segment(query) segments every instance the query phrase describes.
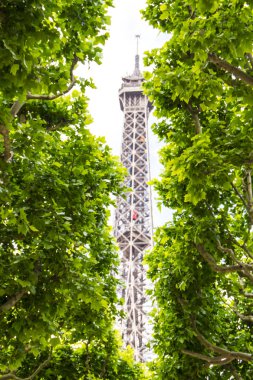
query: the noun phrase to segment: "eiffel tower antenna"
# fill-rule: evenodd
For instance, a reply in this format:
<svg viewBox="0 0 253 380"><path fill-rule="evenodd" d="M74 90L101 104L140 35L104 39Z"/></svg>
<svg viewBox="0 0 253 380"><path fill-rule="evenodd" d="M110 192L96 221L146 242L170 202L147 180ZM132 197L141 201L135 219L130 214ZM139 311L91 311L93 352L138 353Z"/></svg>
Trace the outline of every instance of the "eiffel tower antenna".
<svg viewBox="0 0 253 380"><path fill-rule="evenodd" d="M136 35L135 35L137 43L137 51L136 55L139 55L139 40L141 36L138 34Z"/></svg>

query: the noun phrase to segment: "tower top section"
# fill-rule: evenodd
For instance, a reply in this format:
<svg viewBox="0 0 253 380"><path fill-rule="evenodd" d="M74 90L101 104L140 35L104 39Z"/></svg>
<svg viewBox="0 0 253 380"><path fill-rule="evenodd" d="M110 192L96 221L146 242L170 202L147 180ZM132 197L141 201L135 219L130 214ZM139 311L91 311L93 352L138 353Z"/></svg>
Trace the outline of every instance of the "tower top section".
<svg viewBox="0 0 253 380"><path fill-rule="evenodd" d="M139 41L140 35L136 35L137 47L135 58L135 65L133 73L131 75L125 76L122 79L123 82L122 85L121 89L125 87L140 87L144 79L140 70L140 65L139 46Z"/></svg>
<svg viewBox="0 0 253 380"><path fill-rule="evenodd" d="M122 78L122 84L119 90L119 96L120 106L122 111L133 109L137 110L137 108L141 107L149 111L153 108L151 104L143 93L142 86L144 79L140 69L139 45L139 41L140 35L136 35L137 45L137 49L135 57L135 65L133 73ZM138 103L138 107L136 107Z"/></svg>

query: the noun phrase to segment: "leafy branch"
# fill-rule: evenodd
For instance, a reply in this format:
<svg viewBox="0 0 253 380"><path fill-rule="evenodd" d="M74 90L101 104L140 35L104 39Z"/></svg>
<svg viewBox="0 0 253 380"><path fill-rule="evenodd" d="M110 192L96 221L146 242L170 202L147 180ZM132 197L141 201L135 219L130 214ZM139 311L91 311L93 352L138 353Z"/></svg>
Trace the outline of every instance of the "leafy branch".
<svg viewBox="0 0 253 380"><path fill-rule="evenodd" d="M181 349L182 353L205 361L210 365L224 365L229 363L236 359L246 361L248 362L253 360L253 355L248 353L237 351L231 351L227 349L219 347L213 344L202 335L199 331L196 326L196 320L194 316L191 316L191 322L193 330L197 339L206 349L210 350L214 353L220 355L215 357L211 356L205 355L201 353L192 351L187 349ZM185 307L189 302L184 299L177 299L181 305L184 313L185 311Z"/></svg>
<svg viewBox="0 0 253 380"><path fill-rule="evenodd" d="M25 378L21 378L15 375L16 374L12 372L2 375L1 374L0 380L12 380L10 379L17 380L33 380L38 374L38 373L48 365L51 359L51 354L44 362L40 364L38 368L29 376Z"/></svg>
<svg viewBox="0 0 253 380"><path fill-rule="evenodd" d="M78 61L78 57L75 55L72 62L70 69L70 83L66 90L53 95L39 95L28 93L26 97L27 100L53 100L67 94L73 88L76 83L76 80L74 74L74 69ZM0 124L0 134L2 134L4 140L3 145L4 143L4 159L6 162L10 162L12 158L13 154L11 150L11 144L9 136L9 130L6 125ZM12 106L10 112L12 119L16 116L22 107L26 103L18 101L15 101ZM56 130L63 125L56 126L49 130Z"/></svg>
<svg viewBox="0 0 253 380"><path fill-rule="evenodd" d="M215 353L220 354L222 355L224 359L229 358L241 360L247 361L251 361L253 358L252 354L241 352L230 351L226 349L217 346L208 341L198 330L194 325L194 330L196 334L196 336L198 340L205 348L209 349Z"/></svg>
<svg viewBox="0 0 253 380"><path fill-rule="evenodd" d="M249 271L249 270L253 270L253 265L240 262L236 260L238 264L234 265L221 265L217 264L217 263L212 255L206 251L203 245L204 244L197 244L196 246L199 253L215 272L228 273L237 272L241 272L253 282L253 276ZM235 255L231 249L227 249L220 246L220 248L221 248L231 255L232 255L235 260Z"/></svg>
<svg viewBox="0 0 253 380"><path fill-rule="evenodd" d="M227 364L234 360L252 361L253 357L252 354L247 353L238 351L238 352L228 350L217 346L213 344L204 337L199 331L196 327L196 323L194 319L193 324L193 328L197 339L205 348L211 350L213 353L221 355L215 357L211 357L200 353L194 352L185 349L181 351L187 355L201 359L206 361L210 364L222 365Z"/></svg>
<svg viewBox="0 0 253 380"><path fill-rule="evenodd" d="M70 69L70 80L71 82L67 88L67 89L57 94L51 95L39 95L28 93L26 98L29 100L52 100L56 99L62 96L67 94L74 86L76 84L76 80L74 76L74 68L78 61L78 57L75 55L72 61L72 63Z"/></svg>
<svg viewBox="0 0 253 380"><path fill-rule="evenodd" d="M71 81L68 87L63 91L53 95L38 94L34 94L28 93L26 97L27 100L53 100L67 94L73 88L76 83L76 80L74 76L74 68L78 61L78 57L74 55L70 69L70 81ZM12 117L15 117L25 103L23 102L15 101L12 106L11 109L11 113Z"/></svg>
<svg viewBox="0 0 253 380"><path fill-rule="evenodd" d="M235 239L231 239L233 240L233 244L234 244L242 249L247 256L253 260L253 255L252 253L247 246L245 242L243 244L239 244Z"/></svg>

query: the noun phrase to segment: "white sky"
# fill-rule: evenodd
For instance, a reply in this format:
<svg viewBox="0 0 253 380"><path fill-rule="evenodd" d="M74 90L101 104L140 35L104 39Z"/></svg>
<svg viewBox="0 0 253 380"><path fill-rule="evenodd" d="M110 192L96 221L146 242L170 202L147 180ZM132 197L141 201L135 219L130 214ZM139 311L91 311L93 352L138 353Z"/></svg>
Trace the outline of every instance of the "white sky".
<svg viewBox="0 0 253 380"><path fill-rule="evenodd" d="M123 125L123 114L120 109L118 97L118 91L122 82L121 78L126 74L131 74L134 68L136 49L136 40L135 35L140 33L139 50L141 66L141 70L143 69L142 58L145 51L162 45L166 38L142 20L139 10L145 8L145 0L114 0L115 7L110 11L111 17L111 25L109 29L110 37L103 50L103 54L102 65L91 65L88 76L92 77L96 85L97 90L89 90L87 94L90 99L89 109L94 121L90 128L93 133L99 136L105 136L108 144L112 149L113 154L120 156ZM149 134L150 157L151 167L151 178L157 177L160 169L158 154L157 153L160 147L156 138L150 131ZM154 226L161 225L171 217L171 211L165 210L160 214L155 205L155 201L153 201L153 210ZM151 114L149 126L154 122L154 118ZM87 67L83 75L87 78Z"/></svg>

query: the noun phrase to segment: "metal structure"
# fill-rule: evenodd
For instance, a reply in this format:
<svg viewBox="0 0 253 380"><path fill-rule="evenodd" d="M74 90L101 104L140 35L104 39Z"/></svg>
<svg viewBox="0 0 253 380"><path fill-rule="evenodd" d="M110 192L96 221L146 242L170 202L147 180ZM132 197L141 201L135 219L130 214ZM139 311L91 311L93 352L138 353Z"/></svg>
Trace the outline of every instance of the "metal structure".
<svg viewBox="0 0 253 380"><path fill-rule="evenodd" d="M135 68L133 74L122 78L123 82L119 92L120 107L124 114L124 124L121 157L121 161L128 171L126 185L131 189L126 198L119 198L115 218L115 235L120 248L121 260L121 277L125 285L121 290L121 296L124 300L124 307L125 317L121 322L121 326L124 344L133 347L136 359L143 362L147 356L147 343L149 332L147 311L149 304L146 293L147 284L146 277L146 272L142 262L144 251L152 246L152 213L150 188L147 183L150 178L148 140L148 116L152 107L146 96L142 93L141 85L144 80L139 67L138 40L139 36L137 36L137 53L135 57Z"/></svg>

